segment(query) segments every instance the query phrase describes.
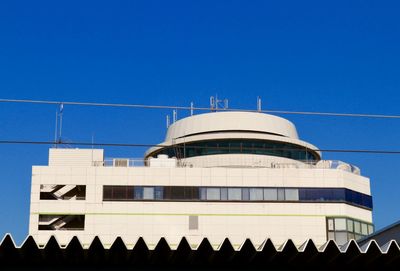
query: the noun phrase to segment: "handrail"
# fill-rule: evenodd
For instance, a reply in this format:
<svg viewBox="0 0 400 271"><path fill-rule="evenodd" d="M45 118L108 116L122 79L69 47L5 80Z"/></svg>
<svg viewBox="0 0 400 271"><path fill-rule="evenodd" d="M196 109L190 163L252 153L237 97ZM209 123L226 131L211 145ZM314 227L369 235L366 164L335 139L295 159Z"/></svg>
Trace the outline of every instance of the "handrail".
<svg viewBox="0 0 400 271"><path fill-rule="evenodd" d="M227 168L229 167L252 168L272 168L277 169L281 168L316 169L338 169L359 175L361 174L360 169L356 166L350 164L339 160L321 160L316 163L308 161L291 163L286 162L282 162L271 160L263 160L255 161L250 165L234 166L230 166L225 162L229 160L222 160L214 167L223 167ZM140 158L107 158L102 161L97 161L93 162L93 166L114 167L147 167L151 166L148 160ZM196 161L196 165L194 165L188 161L180 160L176 160L176 167L184 168L187 167L199 167L199 161ZM213 164L218 163L218 161L213 160ZM168 159L162 158L166 161ZM177 159L175 158L168 158L171 159Z"/></svg>

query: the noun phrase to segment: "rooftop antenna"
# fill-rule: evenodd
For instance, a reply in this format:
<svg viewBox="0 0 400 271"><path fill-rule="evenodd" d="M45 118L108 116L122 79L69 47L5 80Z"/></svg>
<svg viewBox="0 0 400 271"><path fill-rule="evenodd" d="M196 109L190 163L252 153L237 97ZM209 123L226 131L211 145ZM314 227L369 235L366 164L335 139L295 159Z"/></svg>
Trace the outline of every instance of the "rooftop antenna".
<svg viewBox="0 0 400 271"><path fill-rule="evenodd" d="M177 110L175 110L177 109L173 110L173 122L174 124L177 120Z"/></svg>
<svg viewBox="0 0 400 271"><path fill-rule="evenodd" d="M211 111L215 111L215 98L212 96L210 96L210 109Z"/></svg>
<svg viewBox="0 0 400 271"><path fill-rule="evenodd" d="M228 109L228 105L229 101L226 98L222 100L218 99L217 93L215 97L213 96L210 97L210 109L215 112L219 110L219 108L220 106L222 110L224 110Z"/></svg>
<svg viewBox="0 0 400 271"><path fill-rule="evenodd" d="M262 111L262 101L260 96L258 96L257 99L257 111L260 112Z"/></svg>
<svg viewBox="0 0 400 271"><path fill-rule="evenodd" d="M56 109L55 116L55 123L54 138L54 147L57 148L57 143L58 127L58 112Z"/></svg>
<svg viewBox="0 0 400 271"><path fill-rule="evenodd" d="M194 107L194 103L192 101L190 104L190 115L193 116Z"/></svg>
<svg viewBox="0 0 400 271"><path fill-rule="evenodd" d="M63 114L64 107L63 103L60 103L59 112L59 134L58 143L61 143L62 141L62 130Z"/></svg>
<svg viewBox="0 0 400 271"><path fill-rule="evenodd" d="M166 115L166 124L167 130L169 128L170 124L170 116L168 115Z"/></svg>

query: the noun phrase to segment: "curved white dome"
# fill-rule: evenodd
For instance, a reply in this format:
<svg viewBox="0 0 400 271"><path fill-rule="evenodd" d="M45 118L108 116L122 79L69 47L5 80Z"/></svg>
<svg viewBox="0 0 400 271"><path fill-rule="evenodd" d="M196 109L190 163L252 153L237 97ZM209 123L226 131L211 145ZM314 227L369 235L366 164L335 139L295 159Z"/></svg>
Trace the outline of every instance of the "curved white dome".
<svg viewBox="0 0 400 271"><path fill-rule="evenodd" d="M166 141L170 141L174 139L197 134L216 132L227 131L254 132L271 134L283 136L294 139L298 139L297 131L293 123L285 119L275 116L261 113L247 112L216 112L214 113L206 113L185 118L176 122L169 127L165 140Z"/></svg>

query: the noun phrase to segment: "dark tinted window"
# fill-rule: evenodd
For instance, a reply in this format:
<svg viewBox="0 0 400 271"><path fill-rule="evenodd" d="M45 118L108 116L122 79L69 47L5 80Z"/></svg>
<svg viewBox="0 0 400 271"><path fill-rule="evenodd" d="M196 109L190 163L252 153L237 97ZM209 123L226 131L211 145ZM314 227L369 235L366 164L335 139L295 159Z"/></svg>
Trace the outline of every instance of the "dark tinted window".
<svg viewBox="0 0 400 271"><path fill-rule="evenodd" d="M129 201L138 200L165 200L188 201L210 200L219 201L250 201L254 200L261 201L283 201L287 200L291 201L310 202L344 202L372 209L373 205L371 196L343 188L268 188L256 187L252 188L246 187L219 187L165 186L147 187L137 186L103 186L103 201L116 201L125 200ZM145 193L144 189L151 189L155 192L151 198L145 197Z"/></svg>
<svg viewBox="0 0 400 271"><path fill-rule="evenodd" d="M205 155L222 154L235 154L239 153L252 154L267 155L283 157L303 161L315 161L319 160L318 155L314 152L301 146L288 143L262 140L246 139L227 139L223 140L203 141L200 142L186 143L184 145L177 145L173 147L163 149L152 154L153 158L160 154L166 154L170 157L186 157L186 158Z"/></svg>

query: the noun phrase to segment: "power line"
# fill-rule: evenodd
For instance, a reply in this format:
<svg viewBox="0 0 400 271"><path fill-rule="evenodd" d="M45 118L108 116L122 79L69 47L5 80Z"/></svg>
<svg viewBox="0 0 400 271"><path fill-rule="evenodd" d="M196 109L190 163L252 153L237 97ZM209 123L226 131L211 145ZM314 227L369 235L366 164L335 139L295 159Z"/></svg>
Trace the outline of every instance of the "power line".
<svg viewBox="0 0 400 271"><path fill-rule="evenodd" d="M60 145L83 146L97 146L120 147L173 147L173 145L153 144L144 144L122 143L103 143L81 142L65 142L43 141L29 141L7 140L0 140L0 144L20 144L43 145ZM400 154L400 151L379 150L361 149L307 149L316 152L324 152L347 153L356 153L379 154ZM223 149L227 147L199 146L191 145L190 148L202 149L206 148L211 149L216 148ZM286 148L282 149L276 148L271 148L271 150L282 150L286 151L295 150L299 150L297 149ZM242 149L254 149L252 150L263 149L261 148L256 148L242 147ZM184 148L184 146L179 144L175 147ZM235 149L235 147L230 147L230 149Z"/></svg>
<svg viewBox="0 0 400 271"><path fill-rule="evenodd" d="M36 100L4 99L0 99L0 102L5 103L20 103L43 104L47 104L49 105L54 104L58 105L62 104L66 105L87 106L110 107L140 108L143 109L170 109L189 110L208 111L211 109L207 107L177 106L163 105L128 104L114 103L77 102L67 101L56 101ZM234 108L227 109L216 109L219 111L232 111L255 112L282 114L305 115L325 116L348 117L370 118L389 119L400 119L400 115L371 114L355 113L326 112L299 111L277 110L254 110Z"/></svg>

